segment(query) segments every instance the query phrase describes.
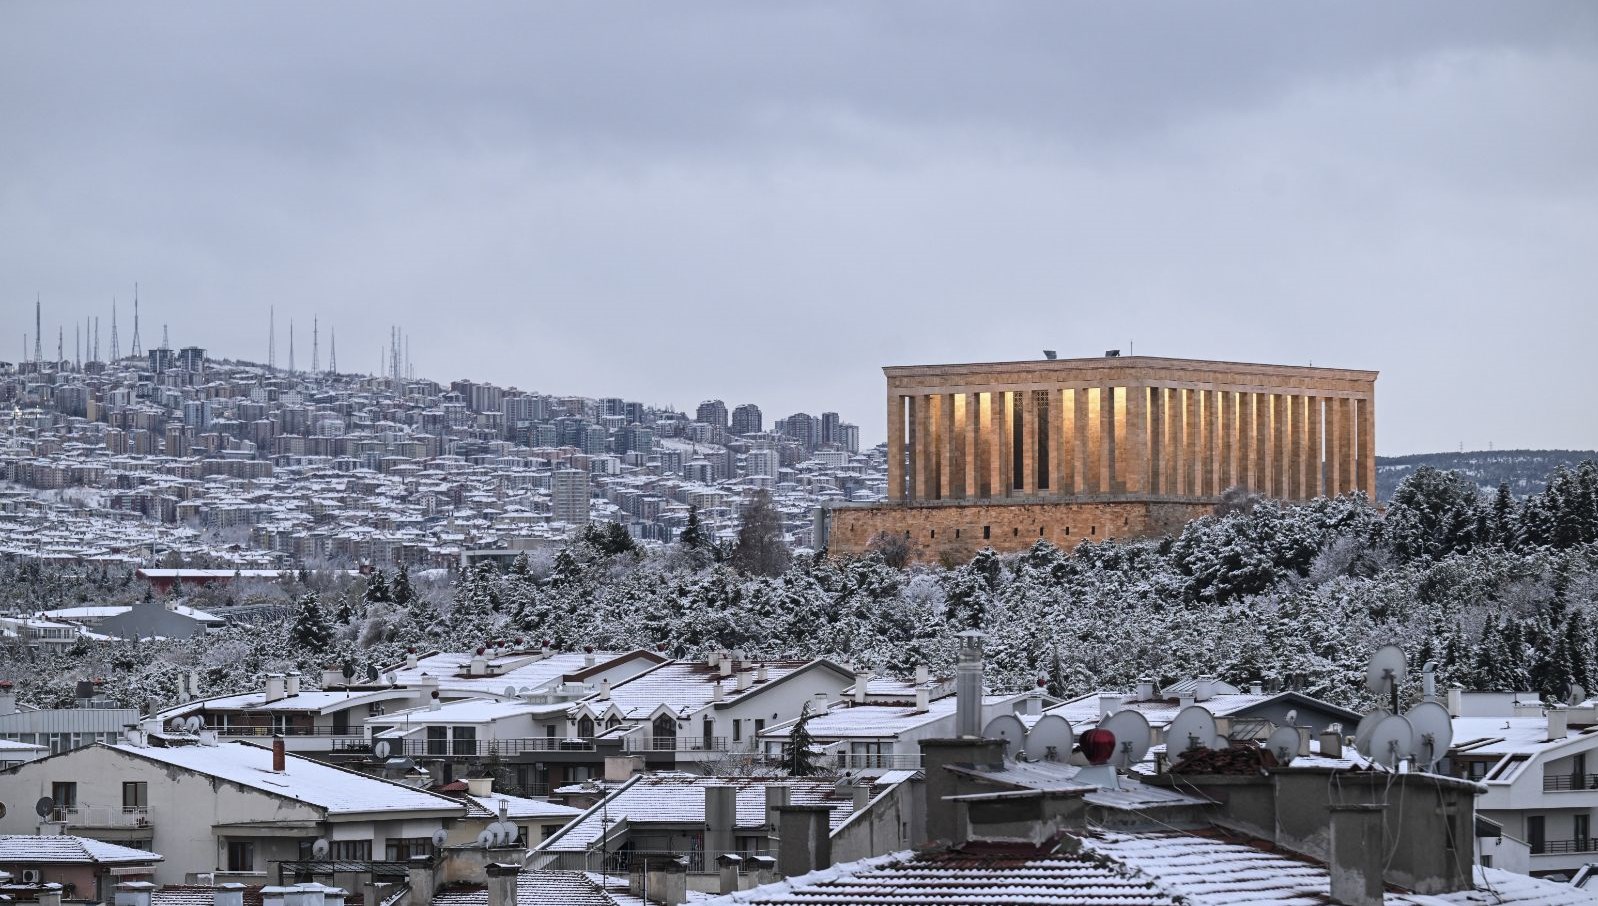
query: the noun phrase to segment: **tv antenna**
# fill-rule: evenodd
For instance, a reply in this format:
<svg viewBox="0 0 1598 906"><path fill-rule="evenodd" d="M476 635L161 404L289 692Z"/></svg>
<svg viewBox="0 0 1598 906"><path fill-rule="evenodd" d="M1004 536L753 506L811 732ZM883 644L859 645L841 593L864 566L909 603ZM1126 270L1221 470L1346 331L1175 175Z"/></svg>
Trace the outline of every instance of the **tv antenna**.
<svg viewBox="0 0 1598 906"><path fill-rule="evenodd" d="M134 321L131 351L132 356L137 357L142 354L140 336L139 295L139 285L136 281L135 286L134 309Z"/></svg>

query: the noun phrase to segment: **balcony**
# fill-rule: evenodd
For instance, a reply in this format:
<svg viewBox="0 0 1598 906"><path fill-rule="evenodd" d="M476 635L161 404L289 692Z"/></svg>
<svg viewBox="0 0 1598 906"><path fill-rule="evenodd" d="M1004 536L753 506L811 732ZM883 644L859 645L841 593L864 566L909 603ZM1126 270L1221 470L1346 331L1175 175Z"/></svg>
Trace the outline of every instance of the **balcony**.
<svg viewBox="0 0 1598 906"><path fill-rule="evenodd" d="M840 770L870 771L875 770L919 770L922 766L922 756L918 753L904 754L882 753L839 753L833 756L835 767Z"/></svg>
<svg viewBox="0 0 1598 906"><path fill-rule="evenodd" d="M1598 852L1598 838L1589 837L1560 840L1534 841L1530 844L1530 851L1532 855L1546 855L1579 854Z"/></svg>
<svg viewBox="0 0 1598 906"><path fill-rule="evenodd" d="M623 749L628 752L718 753L729 753L750 754L756 751L755 741L751 739L741 740L731 740L727 737L677 736L634 736L624 738Z"/></svg>
<svg viewBox="0 0 1598 906"><path fill-rule="evenodd" d="M1543 781L1543 788L1544 792L1567 791L1598 791L1598 774L1583 773L1544 774Z"/></svg>
<svg viewBox="0 0 1598 906"><path fill-rule="evenodd" d="M152 826L149 809L145 807L131 807L125 808L88 806L57 807L53 817L55 821L61 822L72 828L95 829L128 828L144 828Z"/></svg>
<svg viewBox="0 0 1598 906"><path fill-rule="evenodd" d="M306 737L363 738L363 732L359 729L341 729L323 726L314 726L306 727L298 726L280 727L246 725L223 727L205 727L225 738L268 738L276 736L291 737Z"/></svg>
<svg viewBox="0 0 1598 906"><path fill-rule="evenodd" d="M595 750L594 740L583 738L562 738L532 737L491 740L456 740L394 739L373 741L388 743L391 756L401 756L427 758L470 758L507 757L526 753L591 752ZM365 740L361 740L359 749L365 750L368 745Z"/></svg>

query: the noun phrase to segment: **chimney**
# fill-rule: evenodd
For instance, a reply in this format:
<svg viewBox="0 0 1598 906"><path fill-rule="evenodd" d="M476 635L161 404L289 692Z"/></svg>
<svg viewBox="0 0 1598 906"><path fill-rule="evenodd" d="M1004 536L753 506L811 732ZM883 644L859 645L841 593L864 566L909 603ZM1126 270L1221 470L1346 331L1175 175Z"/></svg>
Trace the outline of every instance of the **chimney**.
<svg viewBox="0 0 1598 906"><path fill-rule="evenodd" d="M150 906L152 893L156 885L150 882L142 881L127 881L118 883L115 889L114 902L115 906Z"/></svg>
<svg viewBox="0 0 1598 906"><path fill-rule="evenodd" d="M744 670L736 673L735 687L737 692L743 692L750 688L752 681L752 671Z"/></svg>
<svg viewBox="0 0 1598 906"><path fill-rule="evenodd" d="M322 669L321 674L321 685L323 689L331 689L342 686L346 683L345 682L342 671L339 667L327 666Z"/></svg>
<svg viewBox="0 0 1598 906"><path fill-rule="evenodd" d="M323 898L324 906L345 906L345 901L347 896L347 892L344 888L335 886L323 887Z"/></svg>
<svg viewBox="0 0 1598 906"><path fill-rule="evenodd" d="M54 882L44 884L36 893L35 902L38 906L61 906L62 885Z"/></svg>
<svg viewBox="0 0 1598 906"><path fill-rule="evenodd" d="M644 761L642 756L634 755L607 755L604 759L603 779L607 782L624 782L633 776L644 771Z"/></svg>
<svg viewBox="0 0 1598 906"><path fill-rule="evenodd" d="M17 712L17 698L11 681L0 681L0 715L12 714Z"/></svg>
<svg viewBox="0 0 1598 906"><path fill-rule="evenodd" d="M916 713L924 713L929 710L930 700L930 691L922 686L915 689L915 704L914 708Z"/></svg>
<svg viewBox="0 0 1598 906"><path fill-rule="evenodd" d="M412 650L408 650L405 656L405 666L408 668L415 668L418 664L418 657L413 648Z"/></svg>
<svg viewBox="0 0 1598 906"><path fill-rule="evenodd" d="M1331 900L1344 906L1383 906L1385 894L1383 875L1386 859L1383 829L1383 806L1374 804L1340 805L1333 804L1331 809L1330 856L1328 863Z"/></svg>
<svg viewBox="0 0 1598 906"><path fill-rule="evenodd" d="M1178 698L1178 704L1179 710L1195 704L1195 694L1191 691L1184 691L1179 693Z"/></svg>
<svg viewBox="0 0 1598 906"><path fill-rule="evenodd" d="M738 853L727 852L716 856L715 860L718 870L719 894L724 896L738 892L738 872L744 860Z"/></svg>
<svg viewBox="0 0 1598 906"><path fill-rule="evenodd" d="M484 676L488 674L488 658L482 653L484 649L478 649L478 653L471 658L469 664L469 675L476 677Z"/></svg>
<svg viewBox="0 0 1598 906"><path fill-rule="evenodd" d="M720 652L713 650L706 655L706 666L713 669L717 668L720 658Z"/></svg>
<svg viewBox="0 0 1598 906"><path fill-rule="evenodd" d="M243 897L246 885L234 882L219 884L213 890L213 906L243 906Z"/></svg>
<svg viewBox="0 0 1598 906"><path fill-rule="evenodd" d="M780 809L789 805L791 788L787 785L782 783L770 783L765 786L766 823L769 829L777 830L779 826L779 813Z"/></svg>
<svg viewBox="0 0 1598 906"><path fill-rule="evenodd" d="M584 668L591 668L597 664L593 646L585 646L584 651Z"/></svg>
<svg viewBox="0 0 1598 906"><path fill-rule="evenodd" d="M1319 739L1320 756L1328 758L1338 759L1342 758L1342 737L1336 732L1328 731L1320 734Z"/></svg>
<svg viewBox="0 0 1598 906"><path fill-rule="evenodd" d="M285 698L285 676L280 673L267 673L266 678L265 703L275 702Z"/></svg>
<svg viewBox="0 0 1598 906"><path fill-rule="evenodd" d="M826 806L804 806L791 805L778 808L778 870L785 877L793 877L830 866L832 862L829 829L830 808Z"/></svg>
<svg viewBox="0 0 1598 906"><path fill-rule="evenodd" d="M410 881L411 895L411 906L433 906L433 859L428 856L412 856L409 864L405 866L406 879ZM267 902L260 906L271 906Z"/></svg>
<svg viewBox="0 0 1598 906"><path fill-rule="evenodd" d="M871 797L871 787L869 782L856 782L852 787L852 811L857 812L863 810L869 805Z"/></svg>
<svg viewBox="0 0 1598 906"><path fill-rule="evenodd" d="M519 866L505 863L492 863L486 866L487 906L517 906L517 902Z"/></svg>
<svg viewBox="0 0 1598 906"><path fill-rule="evenodd" d="M958 660L956 670L956 735L962 737L980 737L982 728L983 664L983 634L977 630L967 630L958 634Z"/></svg>
<svg viewBox="0 0 1598 906"><path fill-rule="evenodd" d="M1028 716L1041 716L1043 702L1044 692L1041 686L1033 690L1028 694L1024 704L1024 713ZM1040 684L1047 681L1039 679Z"/></svg>
<svg viewBox="0 0 1598 906"><path fill-rule="evenodd" d="M733 669L733 661L729 654L723 653L719 659L718 668L719 674L723 677L731 676Z"/></svg>
<svg viewBox="0 0 1598 906"><path fill-rule="evenodd" d="M1136 701L1150 701L1154 699L1155 695L1155 684L1152 678L1142 677L1138 679L1136 686Z"/></svg>
<svg viewBox="0 0 1598 906"><path fill-rule="evenodd" d="M260 891L263 906L286 906L291 894L297 895L296 889L290 886L263 886Z"/></svg>
<svg viewBox="0 0 1598 906"><path fill-rule="evenodd" d="M1451 716L1456 718L1462 716L1464 689L1458 685L1454 685L1449 688L1446 693L1447 699L1447 707Z"/></svg>
<svg viewBox="0 0 1598 906"><path fill-rule="evenodd" d="M764 683L768 681L768 669L766 664L762 663L757 666L755 679L757 683Z"/></svg>
<svg viewBox="0 0 1598 906"><path fill-rule="evenodd" d="M1255 695L1264 695L1264 687L1262 683L1258 682L1254 682L1250 684L1249 689L1250 694Z"/></svg>
<svg viewBox="0 0 1598 906"><path fill-rule="evenodd" d="M286 772L286 753L284 741L280 735L273 738L271 750L272 773L282 774Z"/></svg>
<svg viewBox="0 0 1598 906"><path fill-rule="evenodd" d="M1101 719L1107 718L1119 710L1122 702L1122 696L1115 692L1099 692L1098 697L1100 715Z"/></svg>
<svg viewBox="0 0 1598 906"><path fill-rule="evenodd" d="M1297 751L1299 756L1309 756L1311 752L1310 742L1312 737L1313 731L1312 727L1300 725L1295 728L1298 734L1299 742Z"/></svg>
<svg viewBox="0 0 1598 906"><path fill-rule="evenodd" d="M1566 708L1560 705L1552 705L1546 710L1547 726L1547 741L1553 742L1564 739L1568 736L1569 714Z"/></svg>
<svg viewBox="0 0 1598 906"><path fill-rule="evenodd" d="M828 694L824 691L817 691L812 698L811 707L812 713L823 713L828 710L829 700Z"/></svg>
<svg viewBox="0 0 1598 906"><path fill-rule="evenodd" d="M1215 680L1213 676L1205 675L1197 677L1195 690L1197 701L1202 702L1209 701L1215 695Z"/></svg>
<svg viewBox="0 0 1598 906"><path fill-rule="evenodd" d="M430 692L427 706L429 711L436 711L440 710L442 705L438 690L435 689Z"/></svg>
<svg viewBox="0 0 1598 906"><path fill-rule="evenodd" d="M325 887L318 882L304 882L291 886L285 898L285 906L324 906Z"/></svg>
<svg viewBox="0 0 1598 906"><path fill-rule="evenodd" d="M493 781L492 777L470 777L465 780L468 790L469 795L477 797L487 797L491 795L493 786Z"/></svg>
<svg viewBox="0 0 1598 906"><path fill-rule="evenodd" d="M291 671L286 674L285 691L285 696L295 696L300 693L302 676L298 671Z"/></svg>
<svg viewBox="0 0 1598 906"><path fill-rule="evenodd" d="M853 699L855 704L865 704L868 699L868 690L871 674L863 670L857 669L855 673L853 691Z"/></svg>
<svg viewBox="0 0 1598 906"><path fill-rule="evenodd" d="M914 675L914 684L927 684L930 680L930 672L928 667L925 663L916 665Z"/></svg>
<svg viewBox="0 0 1598 906"><path fill-rule="evenodd" d="M607 701L611 699L611 681L607 678L601 681L598 697L603 701Z"/></svg>
<svg viewBox="0 0 1598 906"><path fill-rule="evenodd" d="M719 680L713 684L712 696L711 700L714 702L721 702L725 700L725 695L722 683Z"/></svg>

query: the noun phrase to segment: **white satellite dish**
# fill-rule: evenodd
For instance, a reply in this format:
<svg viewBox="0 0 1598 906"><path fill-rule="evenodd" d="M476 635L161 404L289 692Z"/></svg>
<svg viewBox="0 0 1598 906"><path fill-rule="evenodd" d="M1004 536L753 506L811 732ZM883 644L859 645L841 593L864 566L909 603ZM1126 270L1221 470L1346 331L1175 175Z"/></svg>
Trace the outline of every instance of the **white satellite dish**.
<svg viewBox="0 0 1598 906"><path fill-rule="evenodd" d="M1044 714L1034 725L1026 736L1024 751L1030 760L1036 762L1050 761L1065 762L1070 756L1074 743L1074 734L1070 723L1059 714Z"/></svg>
<svg viewBox="0 0 1598 906"><path fill-rule="evenodd" d="M1124 709L1116 712L1098 724L1098 728L1111 732L1115 738L1115 751L1107 763L1118 769L1126 770L1142 761L1150 747L1152 735L1147 719L1138 710Z"/></svg>
<svg viewBox="0 0 1598 906"><path fill-rule="evenodd" d="M385 760L390 756L391 746L387 740L381 740L374 743L373 751L376 758Z"/></svg>
<svg viewBox="0 0 1598 906"><path fill-rule="evenodd" d="M1400 715L1393 715L1383 720L1372 733L1369 742L1370 751L1369 756L1374 762L1396 769L1400 761L1411 757L1414 750L1415 734L1412 726L1406 718Z"/></svg>
<svg viewBox="0 0 1598 906"><path fill-rule="evenodd" d="M185 725L187 730L192 733L196 733L204 727L203 720L199 715L189 716L185 721Z"/></svg>
<svg viewBox="0 0 1598 906"><path fill-rule="evenodd" d="M174 718L169 723L167 728L169 733L181 733L186 729L185 722L182 718Z"/></svg>
<svg viewBox="0 0 1598 906"><path fill-rule="evenodd" d="M434 831L431 837L432 843L435 848L442 848L445 844L448 838L448 833L446 829L441 828Z"/></svg>
<svg viewBox="0 0 1598 906"><path fill-rule="evenodd" d="M320 860L326 858L330 850L330 843L324 838L319 838L312 843L312 854L314 858Z"/></svg>
<svg viewBox="0 0 1598 906"><path fill-rule="evenodd" d="M1582 704L1586 700L1587 696L1585 688L1580 684L1572 684L1568 705L1575 706Z"/></svg>
<svg viewBox="0 0 1598 906"><path fill-rule="evenodd" d="M1001 714L990 721L983 730L982 737L989 739L1002 739L1007 743L1006 754L1013 758L1022 751L1027 732L1024 724L1014 714Z"/></svg>
<svg viewBox="0 0 1598 906"><path fill-rule="evenodd" d="M1265 746L1275 757L1278 763L1284 766L1291 762L1298 754L1300 740L1298 732L1293 727L1288 726L1277 729L1270 734L1266 741Z"/></svg>
<svg viewBox="0 0 1598 906"><path fill-rule="evenodd" d="M1376 726L1392 714L1382 708L1377 708L1364 715L1357 726L1354 736L1354 744L1357 751L1367 757L1370 753L1369 745L1370 737Z"/></svg>
<svg viewBox="0 0 1598 906"><path fill-rule="evenodd" d="M396 671L390 671L384 675L388 685L396 685L398 677Z"/></svg>
<svg viewBox="0 0 1598 906"><path fill-rule="evenodd" d="M513 685L507 685L504 689L502 693L505 697L510 698L516 697L517 693L516 687Z"/></svg>
<svg viewBox="0 0 1598 906"><path fill-rule="evenodd" d="M496 833L491 829L485 829L478 835L476 843L486 849L495 845Z"/></svg>
<svg viewBox="0 0 1598 906"><path fill-rule="evenodd" d="M1366 681L1367 688L1374 694L1385 697L1393 694L1407 679L1406 659L1402 650L1397 645L1386 645L1376 651L1373 655L1367 668Z"/></svg>
<svg viewBox="0 0 1598 906"><path fill-rule="evenodd" d="M1418 767L1423 770L1432 770L1446 755L1453 739L1452 719L1446 707L1435 702L1425 702L1406 712L1404 716L1410 723L1414 732L1413 754Z"/></svg>
<svg viewBox="0 0 1598 906"><path fill-rule="evenodd" d="M519 834L518 828L512 822L502 820L490 825L491 829L496 829L498 845L507 846L513 844Z"/></svg>
<svg viewBox="0 0 1598 906"><path fill-rule="evenodd" d="M1214 717L1208 709L1196 704L1182 709L1167 727L1165 737L1168 757L1174 759L1190 749L1197 748L1213 747L1218 734Z"/></svg>

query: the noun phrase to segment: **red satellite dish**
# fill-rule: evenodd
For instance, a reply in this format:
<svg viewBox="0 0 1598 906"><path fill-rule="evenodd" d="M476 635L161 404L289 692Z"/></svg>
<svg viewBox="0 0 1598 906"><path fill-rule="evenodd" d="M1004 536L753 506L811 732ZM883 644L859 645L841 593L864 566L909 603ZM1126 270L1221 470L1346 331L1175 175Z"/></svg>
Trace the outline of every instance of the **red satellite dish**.
<svg viewBox="0 0 1598 906"><path fill-rule="evenodd" d="M1100 765L1105 763L1114 755L1116 740L1114 733L1106 729L1097 728L1083 732L1079 739L1080 748L1091 765Z"/></svg>

